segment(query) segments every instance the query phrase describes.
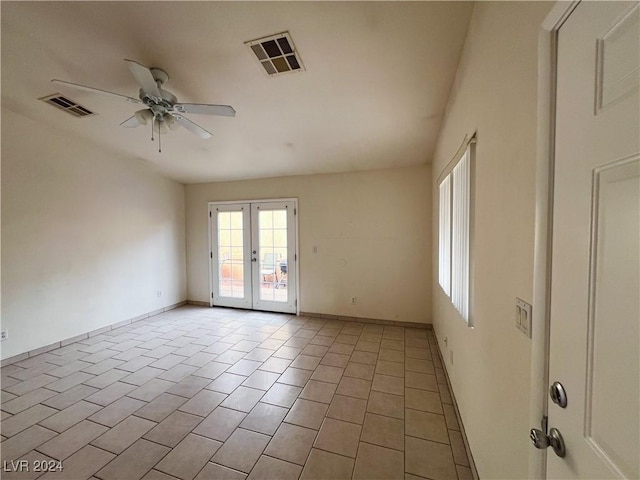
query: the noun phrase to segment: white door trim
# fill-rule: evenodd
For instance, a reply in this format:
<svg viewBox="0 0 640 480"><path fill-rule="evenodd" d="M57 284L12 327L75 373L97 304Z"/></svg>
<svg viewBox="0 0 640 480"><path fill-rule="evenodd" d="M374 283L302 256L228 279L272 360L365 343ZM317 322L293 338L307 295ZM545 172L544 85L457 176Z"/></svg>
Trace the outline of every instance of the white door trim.
<svg viewBox="0 0 640 480"><path fill-rule="evenodd" d="M536 189L533 295L532 328L530 427L540 428L541 419L547 416L548 406L549 360L551 261L552 256L553 192L553 173L554 169L556 97L557 49L558 31L579 3L579 1L561 1L556 3L541 26L538 41L538 79ZM529 479L546 479L546 468L547 450L538 450L531 445L529 459Z"/></svg>
<svg viewBox="0 0 640 480"><path fill-rule="evenodd" d="M208 239L210 256L209 261L209 289L210 293L209 298L209 303L210 307L214 307L213 295L214 297L214 284L213 265L211 256L214 248L211 235L212 227L212 212L217 205L227 205L275 202L284 202L288 201L293 203L297 213L294 217L295 241L295 252L296 257L295 266L296 308L295 315L300 316L301 301L300 282L300 271L299 267L300 263L299 252L300 252L299 225L298 217L299 211L298 198L292 197L285 198L271 198L243 200L219 201L210 201L207 206L208 224Z"/></svg>

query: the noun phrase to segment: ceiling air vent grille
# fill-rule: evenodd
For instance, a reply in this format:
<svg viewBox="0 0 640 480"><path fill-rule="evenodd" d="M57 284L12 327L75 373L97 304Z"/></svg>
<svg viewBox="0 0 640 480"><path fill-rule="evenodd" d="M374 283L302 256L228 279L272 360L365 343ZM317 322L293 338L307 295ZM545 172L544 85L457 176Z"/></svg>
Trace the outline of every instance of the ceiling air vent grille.
<svg viewBox="0 0 640 480"><path fill-rule="evenodd" d="M251 50L269 76L274 76L286 73L303 71L304 69L301 59L288 32L278 34L246 42L245 43Z"/></svg>
<svg viewBox="0 0 640 480"><path fill-rule="evenodd" d="M39 99L55 107L65 111L72 115L79 117L83 117L93 115L95 113L64 96L58 93L41 98Z"/></svg>

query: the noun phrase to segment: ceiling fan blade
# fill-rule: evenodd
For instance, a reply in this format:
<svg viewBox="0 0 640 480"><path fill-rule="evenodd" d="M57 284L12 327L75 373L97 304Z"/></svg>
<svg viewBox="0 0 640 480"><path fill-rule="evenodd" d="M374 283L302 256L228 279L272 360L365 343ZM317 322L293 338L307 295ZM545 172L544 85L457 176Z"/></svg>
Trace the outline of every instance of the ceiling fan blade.
<svg viewBox="0 0 640 480"><path fill-rule="evenodd" d="M198 125L191 121L185 117L179 114L174 114L170 114L175 118L177 122L181 124L181 125L192 133L200 137L200 138L207 139L212 137L212 134Z"/></svg>
<svg viewBox="0 0 640 480"><path fill-rule="evenodd" d="M149 68L146 67L132 60L125 59L126 62L130 71L142 88L145 93L156 97L157 98L162 98L157 84Z"/></svg>
<svg viewBox="0 0 640 480"><path fill-rule="evenodd" d="M109 96L132 103L143 103L138 99L99 89L69 82L56 79L51 81L54 83L63 85L74 89L86 91L92 93L96 93Z"/></svg>
<svg viewBox="0 0 640 480"><path fill-rule="evenodd" d="M236 113L235 109L228 105L199 104L187 103L174 104L174 109L182 113L186 113L201 114L222 116L235 117Z"/></svg>
<svg viewBox="0 0 640 480"><path fill-rule="evenodd" d="M133 115L119 125L126 128L134 128L140 125L142 125L141 124L138 119L135 115Z"/></svg>

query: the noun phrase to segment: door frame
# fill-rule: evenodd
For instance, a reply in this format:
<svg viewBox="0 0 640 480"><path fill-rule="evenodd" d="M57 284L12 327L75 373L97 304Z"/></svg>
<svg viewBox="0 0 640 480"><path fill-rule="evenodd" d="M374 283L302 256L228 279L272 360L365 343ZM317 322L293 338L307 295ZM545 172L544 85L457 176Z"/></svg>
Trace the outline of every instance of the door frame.
<svg viewBox="0 0 640 480"><path fill-rule="evenodd" d="M541 420L548 416L548 402L550 335L551 320L550 314L551 272L552 253L555 150L555 123L557 96L556 82L557 74L557 56L558 36L560 29L580 2L579 0L556 2L542 24L539 33L538 41L537 138L535 206L534 272L533 279L532 340L530 398L530 427L540 428ZM546 479L547 449L538 450L531 445L529 459L529 478Z"/></svg>
<svg viewBox="0 0 640 480"><path fill-rule="evenodd" d="M301 302L300 299L301 295L300 291L299 246L299 228L298 215L299 211L298 198L292 197L284 198L268 198L245 200L215 201L209 201L207 206L208 210L207 216L208 220L208 230L209 266L208 270L209 278L209 306L214 307L213 299L214 295L214 269L218 265L214 265L213 252L212 226L213 222L212 216L216 206L221 205L246 204L276 202L293 202L296 213L294 216L295 246L294 244L295 272L296 304L296 316L300 315Z"/></svg>

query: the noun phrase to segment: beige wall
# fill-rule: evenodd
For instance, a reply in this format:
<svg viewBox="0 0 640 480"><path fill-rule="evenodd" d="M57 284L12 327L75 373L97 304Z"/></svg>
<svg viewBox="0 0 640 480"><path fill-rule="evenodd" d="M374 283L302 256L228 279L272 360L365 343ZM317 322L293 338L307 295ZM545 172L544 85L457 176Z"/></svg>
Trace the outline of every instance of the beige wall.
<svg viewBox="0 0 640 480"><path fill-rule="evenodd" d="M208 201L285 198L299 198L300 311L411 322L430 323L430 277L431 273L430 244L431 200L429 166L414 167L343 174L313 175L247 181L186 185L188 300L208 302L210 295L208 268L209 264ZM358 297L355 306L349 301L352 296ZM318 253L312 253L315 245Z"/></svg>
<svg viewBox="0 0 640 480"><path fill-rule="evenodd" d="M475 8L461 61L451 95L433 164L433 193L437 193L436 179L459 147L465 136L477 130L475 196L475 256L474 329L467 327L437 283L437 196L434 196L434 246L433 323L452 383L480 478L526 478L530 443L528 439L531 341L515 328L515 302L517 296L532 303L536 138L537 41L539 28L553 3L539 2L478 2ZM449 359L453 350L453 364Z"/></svg>
<svg viewBox="0 0 640 480"><path fill-rule="evenodd" d="M9 339L2 343L3 359L186 300L184 186L160 176L142 161L105 154L98 148L80 142L69 136L46 130L30 120L3 108L2 115L2 327L9 329Z"/></svg>

